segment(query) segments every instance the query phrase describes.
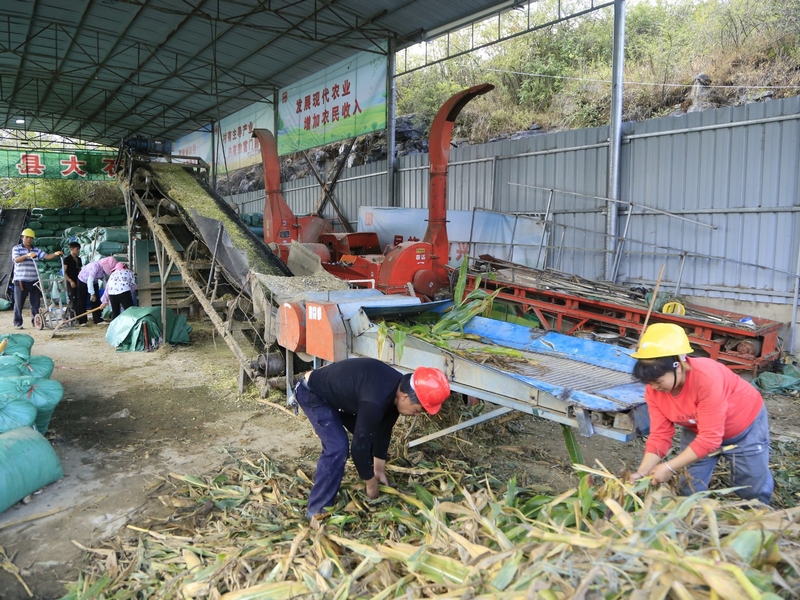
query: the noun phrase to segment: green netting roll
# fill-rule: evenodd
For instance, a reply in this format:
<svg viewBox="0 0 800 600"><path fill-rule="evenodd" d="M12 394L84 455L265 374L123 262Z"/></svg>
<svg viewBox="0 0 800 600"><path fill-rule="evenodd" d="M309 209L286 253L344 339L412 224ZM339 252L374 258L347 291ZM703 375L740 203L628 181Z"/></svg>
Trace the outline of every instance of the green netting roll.
<svg viewBox="0 0 800 600"><path fill-rule="evenodd" d="M41 228L43 229L39 229L35 230L37 234L37 236L36 240L38 240L39 236L44 237L49 237L53 235L55 231L55 230L48 228Z"/></svg>
<svg viewBox="0 0 800 600"><path fill-rule="evenodd" d="M30 212L32 216L37 217L41 215L43 209L38 207L36 208L32 208Z"/></svg>
<svg viewBox="0 0 800 600"><path fill-rule="evenodd" d="M107 227L102 230L101 234L104 238L104 241L111 242L128 243L128 233L127 229L121 228L115 228Z"/></svg>
<svg viewBox="0 0 800 600"><path fill-rule="evenodd" d="M26 400L12 396L0 396L0 433L5 432L20 427L29 427L33 425L36 419L37 413L36 407L31 403Z"/></svg>
<svg viewBox="0 0 800 600"><path fill-rule="evenodd" d="M63 477L63 470L55 451L47 440L33 428L23 427L0 434L0 512L4 511L33 492Z"/></svg>
<svg viewBox="0 0 800 600"><path fill-rule="evenodd" d="M39 222L44 224L45 223L49 224L52 223L58 223L61 221L61 217L55 214L48 214L43 211L43 215L39 218Z"/></svg>
<svg viewBox="0 0 800 600"><path fill-rule="evenodd" d="M99 208L96 210L96 214L99 215L106 216L110 214L110 212L108 208Z"/></svg>
<svg viewBox="0 0 800 600"><path fill-rule="evenodd" d="M27 360L16 356L10 356L2 355L0 358L0 377L19 376L31 376L48 378L54 370L54 364L53 360L45 356L30 356Z"/></svg>
<svg viewBox="0 0 800 600"><path fill-rule="evenodd" d="M7 344L4 351L0 355L11 356L16 356L26 360L30 357L31 349L34 343L34 338L27 334L0 334L0 341L7 340Z"/></svg>
<svg viewBox="0 0 800 600"><path fill-rule="evenodd" d="M48 208L42 208L44 209L40 209L40 214L43 216L52 216L57 214L56 209Z"/></svg>
<svg viewBox="0 0 800 600"><path fill-rule="evenodd" d="M71 210L67 207L60 207L56 209L56 214L59 215L68 215L70 211Z"/></svg>
<svg viewBox="0 0 800 600"><path fill-rule="evenodd" d="M81 207L74 207L70 209L69 214L75 216L81 216L85 214L86 210L85 208Z"/></svg>
<svg viewBox="0 0 800 600"><path fill-rule="evenodd" d="M40 247L47 246L56 246L60 247L62 237L47 236L43 236L40 231L36 238L36 246Z"/></svg>
<svg viewBox="0 0 800 600"><path fill-rule="evenodd" d="M88 230L84 227L80 226L73 226L64 230L64 235L69 237L76 236Z"/></svg>
<svg viewBox="0 0 800 600"><path fill-rule="evenodd" d="M28 401L36 407L37 414L34 426L43 436L46 432L53 413L56 407L62 399L64 391L61 383L55 380L37 377L21 376L0 378L0 397L8 396Z"/></svg>
<svg viewBox="0 0 800 600"><path fill-rule="evenodd" d="M104 256L109 256L114 254L121 253L125 252L125 245L117 242L104 241L97 245L97 251Z"/></svg>

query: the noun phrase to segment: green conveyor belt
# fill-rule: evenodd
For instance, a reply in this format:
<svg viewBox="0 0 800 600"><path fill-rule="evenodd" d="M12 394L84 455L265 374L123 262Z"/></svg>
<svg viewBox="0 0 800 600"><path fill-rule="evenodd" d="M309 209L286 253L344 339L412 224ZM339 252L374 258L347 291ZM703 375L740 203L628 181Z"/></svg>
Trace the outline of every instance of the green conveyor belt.
<svg viewBox="0 0 800 600"><path fill-rule="evenodd" d="M279 267L271 262L264 254L268 250L260 248L242 229L244 225L228 215L210 195L208 191L181 165L168 163L150 162L149 167L155 175L155 183L164 195L177 203L186 217L191 218L190 208L202 216L222 222L235 248L246 252L251 269L259 273L278 276L286 274Z"/></svg>

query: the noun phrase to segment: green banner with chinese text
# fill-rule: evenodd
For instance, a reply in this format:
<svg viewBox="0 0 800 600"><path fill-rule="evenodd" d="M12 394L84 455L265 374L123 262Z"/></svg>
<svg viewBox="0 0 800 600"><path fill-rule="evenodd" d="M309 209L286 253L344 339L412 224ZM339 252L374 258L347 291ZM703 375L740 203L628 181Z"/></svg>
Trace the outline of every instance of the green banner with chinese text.
<svg viewBox="0 0 800 600"><path fill-rule="evenodd" d="M54 151L44 151L8 150L2 149L0 153L0 177L5 178L64 179L109 180L114 178L114 163L117 155L96 151L76 151L72 152Z"/></svg>

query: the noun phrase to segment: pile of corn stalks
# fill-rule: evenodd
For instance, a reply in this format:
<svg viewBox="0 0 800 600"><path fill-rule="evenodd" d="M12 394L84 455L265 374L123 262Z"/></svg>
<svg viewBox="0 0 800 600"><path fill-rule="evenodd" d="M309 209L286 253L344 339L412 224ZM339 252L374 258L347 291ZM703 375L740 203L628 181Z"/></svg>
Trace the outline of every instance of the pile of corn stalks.
<svg viewBox="0 0 800 600"><path fill-rule="evenodd" d="M800 509L773 511L763 507L747 508L742 502L700 494L687 498L675 497L666 487L651 490L646 479L630 486L603 468L576 467L585 474L579 486L553 498L511 483L503 484L458 462L389 470L396 487L383 487L380 499L371 502L362 494L363 484L349 471L334 510L317 531L303 517L310 481L300 470L292 477L263 455L238 454L223 472L205 477L171 475L172 492L158 497L176 512L164 521L128 528L132 536L103 548L85 548L90 564L65 599L121 598L206 598L230 600L277 598L549 598L711 598L744 599L790 597L800 588Z"/></svg>
<svg viewBox="0 0 800 600"><path fill-rule="evenodd" d="M464 339L478 341L483 341L480 336L465 333L464 328L475 316L487 316L491 314L494 301L501 289L489 293L480 288L481 276L477 277L475 288L470 293L466 294L468 256L464 256L453 295L453 306L442 313L426 313L414 318L412 322L380 322L378 328L379 337L377 342L379 355L383 352L383 347L390 332L399 358L402 359L407 337L414 336L436 346L480 362L490 361L508 369L515 361L523 361L523 353L510 348L491 345L485 343L478 347L465 348L453 347L452 341Z"/></svg>

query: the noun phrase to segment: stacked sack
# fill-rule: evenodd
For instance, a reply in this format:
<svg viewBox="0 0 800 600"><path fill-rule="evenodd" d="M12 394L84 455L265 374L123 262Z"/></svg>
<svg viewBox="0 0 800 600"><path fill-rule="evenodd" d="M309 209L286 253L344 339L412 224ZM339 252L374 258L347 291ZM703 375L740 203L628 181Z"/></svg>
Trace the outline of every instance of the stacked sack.
<svg viewBox="0 0 800 600"><path fill-rule="evenodd" d="M239 217L248 227L252 232L261 238L263 238L264 231L263 226L263 221L264 215L261 213L244 213L239 215Z"/></svg>
<svg viewBox="0 0 800 600"><path fill-rule="evenodd" d="M42 356L30 356L34 338L25 334L0 334L0 513L36 490L63 477L63 471L59 460L52 447L44 436L55 408L63 396L63 388L59 382L49 378L55 366L51 358Z"/></svg>
<svg viewBox="0 0 800 600"><path fill-rule="evenodd" d="M35 245L49 254L61 249L65 255L69 253L68 245L72 241L79 241L82 245L82 257L84 264L103 257L113 255L120 261L127 262L127 245L126 212L124 206L109 208L79 207L54 209L44 208L35 208L31 210L28 226L36 232ZM62 277L60 259L49 260L38 263L39 270L47 290L54 290L54 282ZM61 301L66 304L66 291L63 289ZM87 261L90 256L95 257Z"/></svg>
<svg viewBox="0 0 800 600"><path fill-rule="evenodd" d="M113 256L120 262L128 262L127 252L129 239L127 229L123 227L98 227L78 232L68 237L65 230L64 252L68 252L68 245L70 241L76 241L81 244L80 255L84 265L108 256Z"/></svg>
<svg viewBox="0 0 800 600"><path fill-rule="evenodd" d="M115 227L124 227L126 223L126 212L123 206L108 208L81 207L52 209L46 208L35 208L31 210L29 227L37 231L37 239L41 237L61 237L64 230L75 227L92 228L100 226Z"/></svg>

